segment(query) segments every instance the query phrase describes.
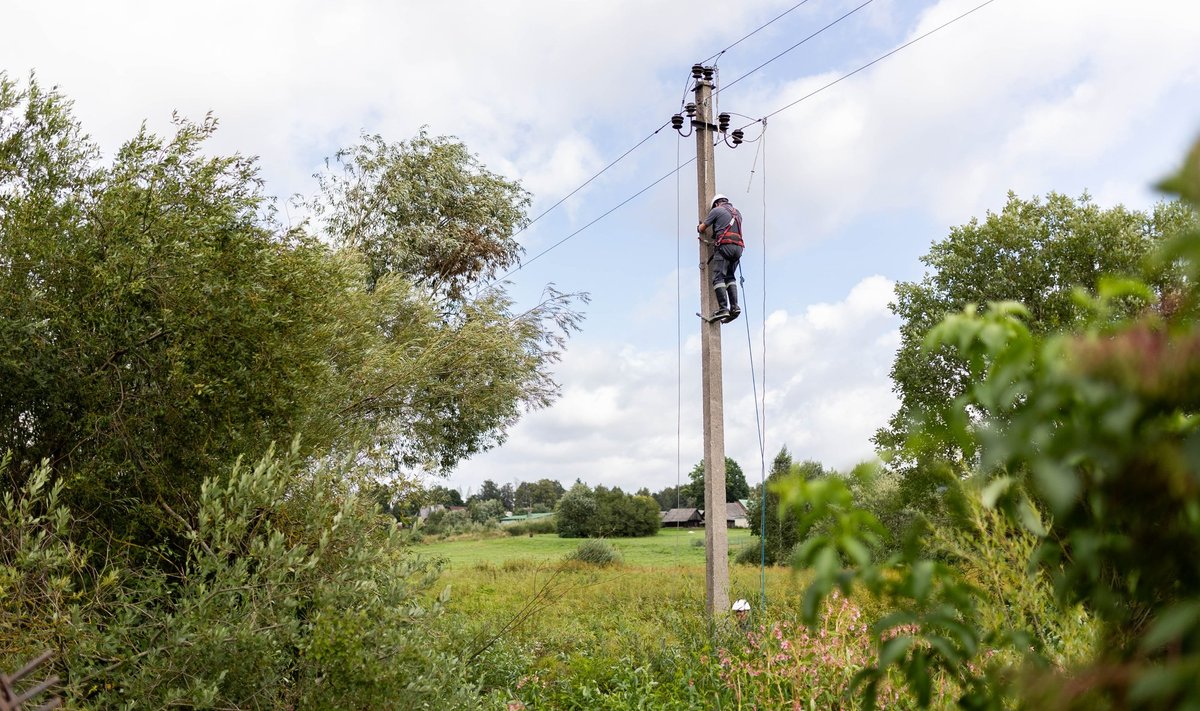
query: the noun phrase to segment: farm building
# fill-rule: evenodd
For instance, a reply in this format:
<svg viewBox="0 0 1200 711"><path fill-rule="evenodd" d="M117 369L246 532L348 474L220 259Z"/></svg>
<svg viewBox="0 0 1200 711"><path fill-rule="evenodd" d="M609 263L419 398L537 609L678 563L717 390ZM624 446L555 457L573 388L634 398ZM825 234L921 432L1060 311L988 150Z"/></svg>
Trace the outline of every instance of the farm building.
<svg viewBox="0 0 1200 711"><path fill-rule="evenodd" d="M662 527L698 527L703 525L703 517L698 509L694 508L674 508L662 514Z"/></svg>
<svg viewBox="0 0 1200 711"><path fill-rule="evenodd" d="M727 512L726 517L727 526L730 528L749 528L748 511L744 501L735 501L726 503Z"/></svg>

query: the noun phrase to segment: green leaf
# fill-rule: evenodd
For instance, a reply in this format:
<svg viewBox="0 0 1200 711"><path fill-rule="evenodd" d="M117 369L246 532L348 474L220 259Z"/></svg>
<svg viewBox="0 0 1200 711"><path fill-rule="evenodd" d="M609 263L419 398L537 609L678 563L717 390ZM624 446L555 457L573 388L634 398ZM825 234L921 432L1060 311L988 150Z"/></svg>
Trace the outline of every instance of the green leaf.
<svg viewBox="0 0 1200 711"><path fill-rule="evenodd" d="M1012 487L1016 480L1008 476L1003 476L993 480L986 485L981 493L981 497L983 504L986 508L994 508L998 499Z"/></svg>
<svg viewBox="0 0 1200 711"><path fill-rule="evenodd" d="M913 564L910 574L910 581L913 598L920 602L924 602L927 598L931 588L933 575L935 568L934 562L929 560L923 560Z"/></svg>
<svg viewBox="0 0 1200 711"><path fill-rule="evenodd" d="M841 540L843 548L851 559L855 565L862 567L868 566L871 561L871 556L867 547L859 540L851 536L844 536Z"/></svg>
<svg viewBox="0 0 1200 711"><path fill-rule="evenodd" d="M885 669L899 661L913 644L914 640L912 636L908 635L900 635L889 640L883 644L879 653L878 664L881 669Z"/></svg>
<svg viewBox="0 0 1200 711"><path fill-rule="evenodd" d="M940 654L943 659L951 666L958 666L963 660L963 656L948 638L938 635L927 635L922 638L927 643Z"/></svg>
<svg viewBox="0 0 1200 711"><path fill-rule="evenodd" d="M1167 608L1164 612L1160 613L1141 641L1140 647L1143 652L1150 653L1190 633L1200 620L1200 601L1194 600Z"/></svg>
<svg viewBox="0 0 1200 711"><path fill-rule="evenodd" d="M1034 505L1026 496L1022 496L1020 500L1017 504L1016 511L1018 518L1025 529L1037 536L1042 537L1047 535L1048 531L1039 513Z"/></svg>
<svg viewBox="0 0 1200 711"><path fill-rule="evenodd" d="M1040 458L1033 463L1032 468L1034 479L1039 491L1044 495L1056 514L1063 514L1072 507L1079 497L1081 486L1077 475L1070 467L1047 458Z"/></svg>

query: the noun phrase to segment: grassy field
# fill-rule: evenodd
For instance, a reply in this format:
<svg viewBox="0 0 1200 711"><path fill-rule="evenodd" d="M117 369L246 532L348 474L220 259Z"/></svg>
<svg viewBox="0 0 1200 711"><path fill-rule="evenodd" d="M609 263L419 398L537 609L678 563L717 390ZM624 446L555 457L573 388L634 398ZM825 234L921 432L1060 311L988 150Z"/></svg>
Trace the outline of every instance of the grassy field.
<svg viewBox="0 0 1200 711"><path fill-rule="evenodd" d="M418 546L417 550L424 555L446 559L450 570L486 563L501 565L508 561L522 560L538 563L558 560L578 547L580 539L561 538L554 534L538 534L533 536L508 536L484 539L434 542ZM704 529L664 529L652 537L610 539L610 543L621 552L624 565L652 567L703 566L705 561ZM729 549L733 555L743 547L757 542L748 529L729 529Z"/></svg>
<svg viewBox="0 0 1200 711"><path fill-rule="evenodd" d="M704 531L671 529L649 538L609 540L624 557L621 563L599 568L563 559L582 542L547 534L436 542L417 545L421 555L444 559L448 565L430 596L447 591L445 611L429 633L455 650L474 672L484 708L500 711L546 709L590 711L801 708L807 710L848 707L842 691L871 658L874 642L866 623L884 612L865 598L828 600L818 629L805 627L799 610L808 576L786 567L730 566L729 599L747 598L752 607L750 618L740 623L728 615L706 616ZM898 678L888 677L881 687L881 708L912 709L914 705L895 696ZM944 680L938 680L936 709L951 708L958 692ZM730 552L758 544L758 539L745 529L730 531Z"/></svg>
<svg viewBox="0 0 1200 711"><path fill-rule="evenodd" d="M847 632L864 633L866 628L832 622L817 635L806 635L798 617L806 577L783 567L731 565L729 599L746 598L753 605L749 627L741 627L725 615L711 622L705 614L704 547L702 530L669 530L648 538L611 540L625 558L621 564L599 568L562 560L581 540L562 539L553 534L439 542L417 546L422 555L444 558L449 563L432 595L450 587L446 611L434 633L467 653L488 709L653 709L667 711L712 708L833 708L841 704L840 692L862 662L848 660L848 649L870 646L865 639L847 639ZM731 551L758 543L745 529L730 531Z"/></svg>

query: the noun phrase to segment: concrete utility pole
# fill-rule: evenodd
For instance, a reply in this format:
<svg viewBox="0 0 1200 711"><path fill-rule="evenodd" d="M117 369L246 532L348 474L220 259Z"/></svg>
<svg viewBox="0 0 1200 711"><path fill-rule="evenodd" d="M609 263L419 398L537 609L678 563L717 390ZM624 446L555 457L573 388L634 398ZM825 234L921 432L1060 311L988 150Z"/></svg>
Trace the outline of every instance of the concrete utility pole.
<svg viewBox="0 0 1200 711"><path fill-rule="evenodd" d="M723 393L720 321L708 322L701 320L701 331L704 465L705 478L706 610L711 619L729 613L728 539L726 521L725 452L723 426ZM714 142L718 127L712 123L713 71L711 67L702 67L703 78L697 78L695 89L696 115L691 122L696 136L699 223L708 215L715 192ZM701 313L709 317L717 308L712 282L712 257L715 246L701 239L699 243Z"/></svg>

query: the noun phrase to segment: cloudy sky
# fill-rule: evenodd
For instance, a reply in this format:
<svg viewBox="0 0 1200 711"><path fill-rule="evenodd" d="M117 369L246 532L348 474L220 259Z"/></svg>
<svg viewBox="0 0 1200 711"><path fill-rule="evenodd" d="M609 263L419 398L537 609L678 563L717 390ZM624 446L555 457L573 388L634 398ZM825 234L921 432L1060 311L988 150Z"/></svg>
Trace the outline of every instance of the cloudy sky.
<svg viewBox="0 0 1200 711"><path fill-rule="evenodd" d="M718 187L744 211L749 244L744 260L746 316L724 328L726 448L754 481L761 470L749 347L765 408L766 457L786 444L794 455L841 469L873 455L869 437L897 406L887 375L898 340L897 323L887 309L895 282L921 278L920 256L952 226L1001 206L1009 189L1026 198L1053 190L1077 196L1086 190L1102 204L1145 207L1157 199L1147 186L1173 168L1200 129L1200 2L1186 0L995 0L967 17L783 111L778 110L981 4L983 0L769 0L671 2L663 0L352 1L64 2L4 2L0 69L18 78L32 71L73 98L84 126L109 154L143 124L165 132L173 110L197 119L211 110L223 126L212 149L258 155L271 194L312 194L313 174L325 157L367 132L405 140L422 128L463 139L490 169L521 181L534 197L531 215L539 215L664 123L686 98L691 65L719 52L720 107L742 124L771 113L763 140L733 149L717 146ZM463 464L449 482L467 492L487 478L503 483L544 478L656 489L676 483L701 456L695 176L690 165L514 274L511 288L520 305L533 305L545 284L592 294L585 324L556 371L563 395L555 407L527 415L502 447ZM534 257L692 158L695 144L666 128L519 236ZM759 69L761 65L844 15L834 26ZM768 27L730 48L740 38L776 18Z"/></svg>

